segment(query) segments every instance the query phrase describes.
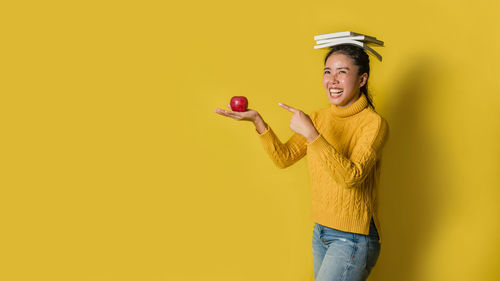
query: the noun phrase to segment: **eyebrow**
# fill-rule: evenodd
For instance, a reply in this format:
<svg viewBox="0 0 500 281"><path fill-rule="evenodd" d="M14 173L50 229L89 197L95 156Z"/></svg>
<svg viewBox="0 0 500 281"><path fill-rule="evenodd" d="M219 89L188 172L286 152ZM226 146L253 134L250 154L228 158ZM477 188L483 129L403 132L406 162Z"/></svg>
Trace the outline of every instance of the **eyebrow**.
<svg viewBox="0 0 500 281"><path fill-rule="evenodd" d="M347 67L339 67L336 69L345 69L349 70L349 68ZM325 67L324 70L329 69L331 69L329 67Z"/></svg>

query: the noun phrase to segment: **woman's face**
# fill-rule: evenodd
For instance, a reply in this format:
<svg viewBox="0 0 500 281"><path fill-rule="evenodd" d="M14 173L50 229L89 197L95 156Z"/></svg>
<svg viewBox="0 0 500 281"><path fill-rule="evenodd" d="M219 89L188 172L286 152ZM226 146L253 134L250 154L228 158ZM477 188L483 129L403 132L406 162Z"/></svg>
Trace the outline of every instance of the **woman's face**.
<svg viewBox="0 0 500 281"><path fill-rule="evenodd" d="M360 89L366 82L368 74L364 72L360 77L358 74L358 67L353 64L353 60L348 56L341 53L335 52L328 57L325 65L323 79L323 85L327 93L330 103L339 107L345 107L355 102L359 97Z"/></svg>

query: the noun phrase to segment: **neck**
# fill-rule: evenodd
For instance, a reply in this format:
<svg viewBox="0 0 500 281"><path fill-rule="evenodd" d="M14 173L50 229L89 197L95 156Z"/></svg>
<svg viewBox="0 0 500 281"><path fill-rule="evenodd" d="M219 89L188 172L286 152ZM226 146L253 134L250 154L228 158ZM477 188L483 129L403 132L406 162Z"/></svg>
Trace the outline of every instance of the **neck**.
<svg viewBox="0 0 500 281"><path fill-rule="evenodd" d="M342 105L337 105L337 107L342 108L348 107L349 106L354 103L359 99L360 95L359 91L358 94L354 97L346 104L341 106Z"/></svg>
<svg viewBox="0 0 500 281"><path fill-rule="evenodd" d="M368 103L367 99L365 95L360 95L354 102L350 104L343 107L340 107L332 104L330 108L333 115L340 117L348 117L356 114L360 112L367 107Z"/></svg>

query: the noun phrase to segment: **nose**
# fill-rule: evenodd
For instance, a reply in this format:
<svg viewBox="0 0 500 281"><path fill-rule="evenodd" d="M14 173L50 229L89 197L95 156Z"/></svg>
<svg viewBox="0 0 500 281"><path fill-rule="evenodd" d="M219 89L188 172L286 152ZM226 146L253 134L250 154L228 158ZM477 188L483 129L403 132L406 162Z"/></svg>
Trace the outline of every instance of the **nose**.
<svg viewBox="0 0 500 281"><path fill-rule="evenodd" d="M338 78L337 74L334 74L330 76L330 80L333 84L337 84L338 82Z"/></svg>

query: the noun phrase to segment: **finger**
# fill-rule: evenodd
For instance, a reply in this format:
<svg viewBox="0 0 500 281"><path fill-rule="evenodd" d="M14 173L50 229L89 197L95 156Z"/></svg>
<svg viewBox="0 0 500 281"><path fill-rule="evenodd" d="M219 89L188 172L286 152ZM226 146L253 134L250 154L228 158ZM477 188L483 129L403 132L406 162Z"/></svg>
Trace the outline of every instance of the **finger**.
<svg viewBox="0 0 500 281"><path fill-rule="evenodd" d="M219 108L218 108L214 111L217 113L224 116L233 118L234 119L240 120L242 118L236 112L223 110Z"/></svg>
<svg viewBox="0 0 500 281"><path fill-rule="evenodd" d="M278 103L280 106L293 113L295 113L299 111L299 110L292 107L284 104L282 103Z"/></svg>
<svg viewBox="0 0 500 281"><path fill-rule="evenodd" d="M227 107L232 110L232 109L228 103Z"/></svg>
<svg viewBox="0 0 500 281"><path fill-rule="evenodd" d="M227 116L229 113L230 112L219 108L216 108L215 112L221 115Z"/></svg>

